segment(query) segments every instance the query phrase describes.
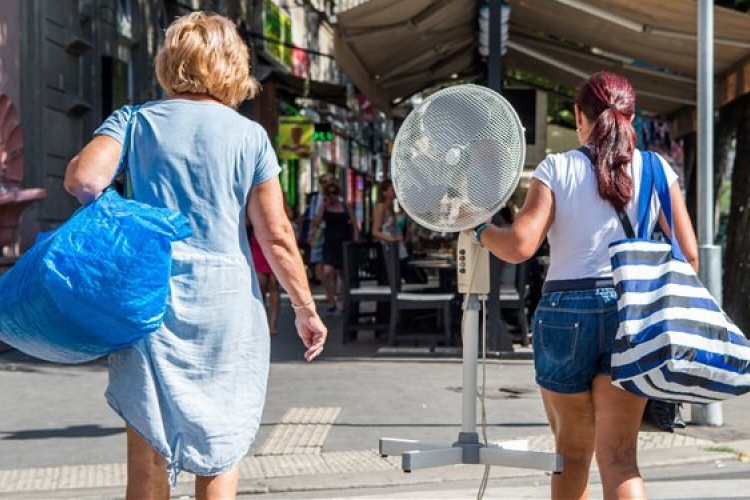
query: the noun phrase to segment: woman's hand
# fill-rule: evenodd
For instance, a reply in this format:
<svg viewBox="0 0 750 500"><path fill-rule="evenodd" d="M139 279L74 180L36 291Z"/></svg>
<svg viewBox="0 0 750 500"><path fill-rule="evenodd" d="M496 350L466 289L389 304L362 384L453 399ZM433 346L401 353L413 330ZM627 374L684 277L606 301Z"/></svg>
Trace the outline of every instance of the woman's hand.
<svg viewBox="0 0 750 500"><path fill-rule="evenodd" d="M323 351L327 336L328 331L315 309L315 305L311 304L310 306L296 310L295 324L298 334L306 348L304 355L305 359L310 362L320 355Z"/></svg>

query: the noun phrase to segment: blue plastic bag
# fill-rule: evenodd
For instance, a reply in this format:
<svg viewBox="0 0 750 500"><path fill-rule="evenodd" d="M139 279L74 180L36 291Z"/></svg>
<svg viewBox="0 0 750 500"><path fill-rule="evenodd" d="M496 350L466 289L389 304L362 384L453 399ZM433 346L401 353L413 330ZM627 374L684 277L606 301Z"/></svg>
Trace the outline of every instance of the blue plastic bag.
<svg viewBox="0 0 750 500"><path fill-rule="evenodd" d="M40 239L0 279L0 340L31 356L59 363L79 363L86 362L131 345L161 326L166 307L171 269L171 242L189 237L192 232L187 218L174 210L155 207L123 198L110 187L93 203L79 209L71 218L53 232Z"/></svg>

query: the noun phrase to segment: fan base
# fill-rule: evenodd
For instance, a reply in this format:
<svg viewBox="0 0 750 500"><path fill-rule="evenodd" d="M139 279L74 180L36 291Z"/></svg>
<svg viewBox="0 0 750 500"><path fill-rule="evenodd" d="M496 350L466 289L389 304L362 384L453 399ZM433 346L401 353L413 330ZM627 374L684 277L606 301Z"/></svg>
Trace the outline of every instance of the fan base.
<svg viewBox="0 0 750 500"><path fill-rule="evenodd" d="M412 440L388 438L381 438L379 444L379 450L382 457L402 454L402 471L407 472L418 469L461 464L479 464L550 471L554 473L562 472L563 460L562 455L544 452L537 452L517 449L517 442L490 444L485 445L479 441L478 434L461 432L458 437L458 441L451 445L428 443Z"/></svg>
<svg viewBox="0 0 750 500"><path fill-rule="evenodd" d="M457 442L451 445L428 443L412 440L381 438L379 442L379 449L382 456L402 455L402 469L407 472L417 469L460 464L478 464L546 470L556 473L562 472L563 458L560 454L513 449L510 443L503 445L486 445L480 442L476 431L477 373L477 358L480 304L476 294L468 293L465 300L462 326L463 336L463 361L462 430L459 434Z"/></svg>

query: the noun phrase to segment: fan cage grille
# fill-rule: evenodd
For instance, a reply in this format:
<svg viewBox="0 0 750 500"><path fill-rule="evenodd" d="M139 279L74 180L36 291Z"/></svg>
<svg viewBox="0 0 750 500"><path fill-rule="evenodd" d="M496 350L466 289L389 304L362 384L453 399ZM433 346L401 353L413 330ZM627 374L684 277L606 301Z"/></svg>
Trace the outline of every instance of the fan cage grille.
<svg viewBox="0 0 750 500"><path fill-rule="evenodd" d="M396 137L391 159L391 175L399 202L410 217L424 227L441 232L456 232L468 229L490 219L511 197L520 180L525 158L524 130L518 115L508 101L499 94L486 87L470 84L464 84L447 88L433 94L407 116Z"/></svg>

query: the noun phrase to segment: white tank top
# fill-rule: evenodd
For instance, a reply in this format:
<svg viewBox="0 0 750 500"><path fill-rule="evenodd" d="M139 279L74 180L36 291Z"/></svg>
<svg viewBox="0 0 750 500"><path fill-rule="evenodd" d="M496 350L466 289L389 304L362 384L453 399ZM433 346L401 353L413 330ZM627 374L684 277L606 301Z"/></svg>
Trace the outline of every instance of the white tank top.
<svg viewBox="0 0 750 500"><path fill-rule="evenodd" d="M625 238L625 234L614 207L599 196L595 173L591 163L583 153L577 150L572 150L562 153L548 155L535 169L533 176L552 190L555 201L554 220L547 235L550 247L550 263L546 280L556 280L608 277L612 275L608 246L613 241ZM640 151L636 150L628 170L633 180L635 195L625 210L637 234L637 194L640 188L642 159ZM660 208L660 204L656 196L652 196L649 234L654 229ZM677 174L662 157L658 156L665 170L668 186L677 180Z"/></svg>

